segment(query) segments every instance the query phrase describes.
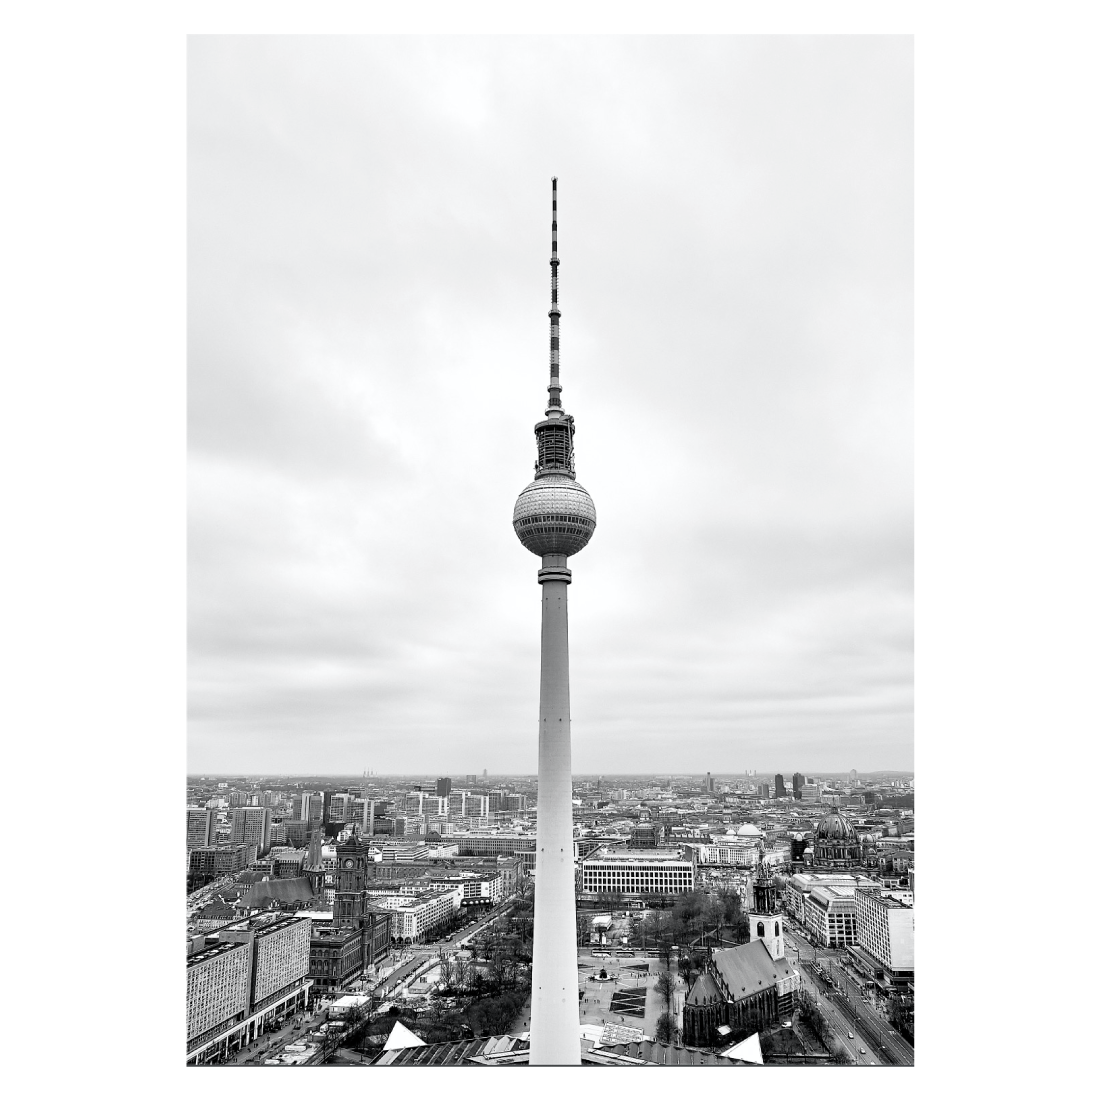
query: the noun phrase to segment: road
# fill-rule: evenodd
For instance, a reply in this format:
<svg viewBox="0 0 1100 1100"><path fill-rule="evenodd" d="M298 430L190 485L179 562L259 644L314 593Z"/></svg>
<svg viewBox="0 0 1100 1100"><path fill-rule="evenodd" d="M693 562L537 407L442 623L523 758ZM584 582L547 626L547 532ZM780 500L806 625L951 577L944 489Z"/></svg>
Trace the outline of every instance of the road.
<svg viewBox="0 0 1100 1100"><path fill-rule="evenodd" d="M909 1066L914 1064L914 1049L893 1029L858 981L852 979L842 964L844 952L833 949L814 948L805 936L785 923L785 951L802 973L807 990L816 997L819 1006L840 1040L858 1064L883 1064ZM804 964L815 959L828 960L830 973L838 985L831 989ZM849 1030L856 1036L855 1041L847 1038ZM859 1047L863 1047L867 1053L859 1056Z"/></svg>

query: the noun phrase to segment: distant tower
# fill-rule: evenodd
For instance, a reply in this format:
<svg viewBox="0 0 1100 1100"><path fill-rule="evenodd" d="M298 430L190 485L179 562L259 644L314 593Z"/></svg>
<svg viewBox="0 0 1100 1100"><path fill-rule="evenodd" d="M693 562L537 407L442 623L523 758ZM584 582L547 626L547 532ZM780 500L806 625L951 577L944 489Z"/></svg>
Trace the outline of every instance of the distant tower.
<svg viewBox="0 0 1100 1100"><path fill-rule="evenodd" d="M774 778L774 796L777 798L786 797L786 792L784 784L784 779L781 773L777 773Z"/></svg>
<svg viewBox="0 0 1100 1100"><path fill-rule="evenodd" d="M537 456L534 481L520 493L514 509L513 526L524 547L541 557L542 614L537 833L530 1065L580 1065L580 1048L573 845L567 590L572 578L566 559L585 547L595 530L596 512L589 494L574 480L573 417L563 411L560 394L557 226L557 177L552 180L552 226L549 397L544 420L535 425Z"/></svg>

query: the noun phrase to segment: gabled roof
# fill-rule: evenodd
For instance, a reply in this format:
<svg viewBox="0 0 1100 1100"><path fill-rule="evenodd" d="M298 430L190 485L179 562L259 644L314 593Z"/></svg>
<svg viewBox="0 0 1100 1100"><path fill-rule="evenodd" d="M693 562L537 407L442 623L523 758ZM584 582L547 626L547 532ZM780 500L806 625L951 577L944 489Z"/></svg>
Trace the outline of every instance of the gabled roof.
<svg viewBox="0 0 1100 1100"><path fill-rule="evenodd" d="M793 976L794 972L785 958L773 959L763 941L757 940L750 943L714 952L714 963L730 991L731 999L735 1002L766 990L785 978Z"/></svg>
<svg viewBox="0 0 1100 1100"><path fill-rule="evenodd" d="M721 993L716 983L711 975L704 972L697 977L688 994L686 1000L686 1005L707 1004L723 1000Z"/></svg>

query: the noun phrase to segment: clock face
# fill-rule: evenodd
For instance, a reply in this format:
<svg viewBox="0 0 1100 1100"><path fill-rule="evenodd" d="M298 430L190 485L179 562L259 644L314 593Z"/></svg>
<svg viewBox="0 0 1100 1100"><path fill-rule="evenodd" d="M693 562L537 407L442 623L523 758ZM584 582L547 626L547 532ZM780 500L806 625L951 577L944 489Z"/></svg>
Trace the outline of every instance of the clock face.
<svg viewBox="0 0 1100 1100"><path fill-rule="evenodd" d="M354 862L350 857L344 861L344 866L349 869L353 867Z"/></svg>

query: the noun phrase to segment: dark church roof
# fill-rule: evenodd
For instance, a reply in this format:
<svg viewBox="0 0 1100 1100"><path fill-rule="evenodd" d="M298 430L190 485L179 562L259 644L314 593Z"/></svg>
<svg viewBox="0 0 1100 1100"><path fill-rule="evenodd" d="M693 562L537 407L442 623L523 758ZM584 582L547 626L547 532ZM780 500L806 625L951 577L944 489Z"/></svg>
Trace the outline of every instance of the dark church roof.
<svg viewBox="0 0 1100 1100"><path fill-rule="evenodd" d="M243 906L247 908L265 908L271 901L281 905L291 905L297 902L305 906L315 899L309 879L304 877L281 879L270 879L266 881L255 883L243 901Z"/></svg>
<svg viewBox="0 0 1100 1100"><path fill-rule="evenodd" d="M703 1005L723 1000L720 990L711 975L704 972L699 975L689 991L685 1004L690 1005Z"/></svg>
<svg viewBox="0 0 1100 1100"><path fill-rule="evenodd" d="M777 981L794 975L792 969L785 958L774 960L762 940L757 940L750 943L714 952L714 964L725 981L734 1002L764 991L775 985Z"/></svg>

